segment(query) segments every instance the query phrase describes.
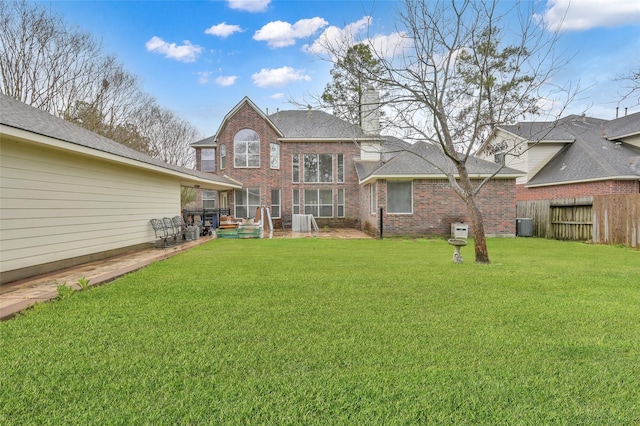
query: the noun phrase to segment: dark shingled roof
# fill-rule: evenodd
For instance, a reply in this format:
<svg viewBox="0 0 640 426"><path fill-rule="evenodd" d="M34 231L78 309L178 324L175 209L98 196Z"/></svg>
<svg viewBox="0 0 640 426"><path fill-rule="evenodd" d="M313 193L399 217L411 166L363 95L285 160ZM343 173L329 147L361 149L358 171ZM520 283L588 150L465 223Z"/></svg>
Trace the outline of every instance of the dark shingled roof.
<svg viewBox="0 0 640 426"><path fill-rule="evenodd" d="M640 155L640 148L607 137L608 128L627 131L634 129L636 133L640 131L640 114L634 114L635 117L629 116L623 121L615 120L609 121L593 118L572 116L557 122L557 131L573 135L574 142L565 146L532 178L527 182L527 186L532 186L579 181L618 178L629 178L640 174L631 167L632 159Z"/></svg>
<svg viewBox="0 0 640 426"><path fill-rule="evenodd" d="M640 134L640 112L632 114L609 121L604 126L604 135L607 139L612 140L627 136Z"/></svg>
<svg viewBox="0 0 640 426"><path fill-rule="evenodd" d="M275 113L268 116L271 121L283 134L285 138L298 139L340 139L344 140L357 139L370 139L371 137L366 135L359 126L351 124L332 115L322 111L316 110L288 110Z"/></svg>
<svg viewBox="0 0 640 426"><path fill-rule="evenodd" d="M373 162L361 161L356 163L356 167L360 181L373 177L405 177L409 178L423 176L440 176L444 177L443 170L457 176L457 171L452 161L446 157L439 146L422 142L417 142L396 155L387 162ZM500 165L495 163L480 159L476 157L470 157L465 165L470 176L478 176L486 177L498 171L497 176L514 176L523 175L523 172L504 166L500 171Z"/></svg>
<svg viewBox="0 0 640 426"><path fill-rule="evenodd" d="M0 124L34 133L118 156L126 159L133 160L215 182L230 185L236 187L238 183L222 177L177 166L171 165L125 146L121 144L38 109L25 104L0 93Z"/></svg>

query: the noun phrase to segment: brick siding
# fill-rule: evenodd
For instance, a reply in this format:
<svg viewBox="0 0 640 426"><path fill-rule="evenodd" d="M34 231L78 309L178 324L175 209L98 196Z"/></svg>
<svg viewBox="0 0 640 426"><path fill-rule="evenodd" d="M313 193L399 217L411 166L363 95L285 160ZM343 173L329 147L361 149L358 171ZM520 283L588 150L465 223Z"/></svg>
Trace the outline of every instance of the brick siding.
<svg viewBox="0 0 640 426"><path fill-rule="evenodd" d="M608 180L606 181L589 182L528 188L523 185L517 185L517 189L516 196L518 201L548 200L555 199L580 198L598 195L631 194L640 193L640 181L634 181Z"/></svg>

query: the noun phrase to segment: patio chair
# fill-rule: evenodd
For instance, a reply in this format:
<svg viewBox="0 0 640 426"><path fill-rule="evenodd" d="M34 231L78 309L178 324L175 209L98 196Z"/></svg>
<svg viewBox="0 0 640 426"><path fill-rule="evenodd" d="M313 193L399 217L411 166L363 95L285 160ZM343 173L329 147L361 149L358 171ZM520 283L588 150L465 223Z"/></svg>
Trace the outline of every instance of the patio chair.
<svg viewBox="0 0 640 426"><path fill-rule="evenodd" d="M178 242L182 242L186 240L186 225L183 220L181 216L178 215L174 217L173 216L172 221L175 234L176 233L178 240Z"/></svg>
<svg viewBox="0 0 640 426"><path fill-rule="evenodd" d="M178 234L175 229L173 223L172 219L168 217L164 217L162 220L163 224L166 229L167 235L167 240L171 240L169 244L170 245L177 243Z"/></svg>
<svg viewBox="0 0 640 426"><path fill-rule="evenodd" d="M156 240L158 241L162 240L163 244L165 247L169 245L169 235L163 221L159 219L151 219L150 222L154 230Z"/></svg>

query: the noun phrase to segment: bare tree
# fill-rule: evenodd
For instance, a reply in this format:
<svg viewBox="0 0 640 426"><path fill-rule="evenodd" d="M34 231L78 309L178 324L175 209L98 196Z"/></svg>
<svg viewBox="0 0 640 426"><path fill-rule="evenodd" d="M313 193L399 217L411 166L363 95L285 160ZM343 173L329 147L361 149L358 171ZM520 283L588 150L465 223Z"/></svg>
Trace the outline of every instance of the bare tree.
<svg viewBox="0 0 640 426"><path fill-rule="evenodd" d="M125 70L114 55L106 55L101 46L89 33L67 26L60 16L52 14L42 5L21 1L0 1L0 91L13 98L58 116L111 139L172 164L189 167L193 165L191 150L188 144L200 138L199 132L188 122L179 118L170 111L159 107L154 98L144 92L138 78Z"/></svg>
<svg viewBox="0 0 640 426"><path fill-rule="evenodd" d="M399 18L404 29L403 54L387 60L382 54L378 57L384 70L379 81L386 90L385 103L388 125L407 138L424 141L438 146L451 167L443 167L442 162L425 156L424 160L436 167L447 177L450 185L466 206L471 220L475 246L475 260L479 263L489 263L482 213L478 206L477 195L498 172L482 180L475 179L467 170L467 164L474 152L488 140L498 125L513 123L519 119L543 112L544 101L549 92L544 92L556 70L562 65L554 54L558 34L546 31L535 18L533 10L521 8L520 4L508 5L509 10L498 12L508 4L496 0L491 2L432 0L404 0L404 9ZM565 92L559 88L555 88L554 95Z"/></svg>
<svg viewBox="0 0 640 426"><path fill-rule="evenodd" d="M22 2L0 2L0 88L3 93L25 103L61 116L71 101L85 98L93 85L101 64L97 60L101 55L101 47L88 33L66 27L60 18L50 14L40 6Z"/></svg>
<svg viewBox="0 0 640 426"><path fill-rule="evenodd" d="M149 141L149 148L151 155L168 163L191 168L194 164L194 158L189 144L203 138L202 134L192 125L187 121L179 117L171 111L160 107L156 105L152 105L142 110L136 123L137 127L142 135Z"/></svg>

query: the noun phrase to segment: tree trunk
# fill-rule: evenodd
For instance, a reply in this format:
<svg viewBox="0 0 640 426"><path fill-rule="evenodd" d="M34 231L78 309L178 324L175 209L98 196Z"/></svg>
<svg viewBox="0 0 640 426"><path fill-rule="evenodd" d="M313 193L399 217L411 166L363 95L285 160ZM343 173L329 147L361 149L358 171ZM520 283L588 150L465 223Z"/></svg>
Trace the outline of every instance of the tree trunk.
<svg viewBox="0 0 640 426"><path fill-rule="evenodd" d="M473 231L475 251L475 263L488 264L490 263L487 247L482 214L477 205L473 196L469 196L466 201L467 208L471 218L471 224Z"/></svg>
<svg viewBox="0 0 640 426"><path fill-rule="evenodd" d="M465 163L461 162L455 164L458 170L461 193L460 195L466 206L471 219L471 226L473 230L475 253L475 263L488 264L490 263L486 241L482 214L477 205L474 193L474 189L468 174Z"/></svg>

